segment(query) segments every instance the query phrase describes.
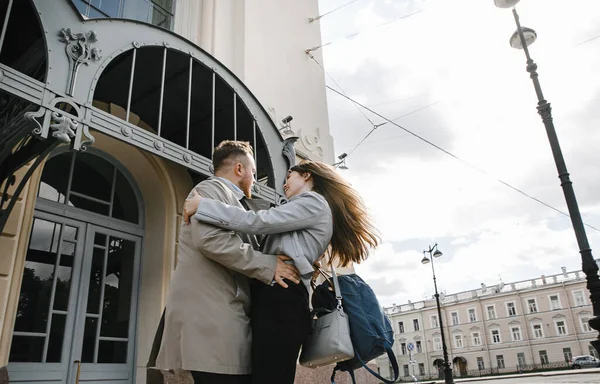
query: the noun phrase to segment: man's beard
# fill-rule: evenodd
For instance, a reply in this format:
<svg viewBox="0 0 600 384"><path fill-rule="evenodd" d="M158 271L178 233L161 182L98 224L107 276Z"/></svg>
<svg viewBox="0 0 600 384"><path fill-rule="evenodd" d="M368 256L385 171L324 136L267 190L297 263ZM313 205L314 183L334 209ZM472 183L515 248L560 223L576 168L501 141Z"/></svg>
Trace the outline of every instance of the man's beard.
<svg viewBox="0 0 600 384"><path fill-rule="evenodd" d="M252 198L252 193L251 195L252 187L252 183L248 184L250 185L245 185L243 184L239 186L242 191L247 198Z"/></svg>

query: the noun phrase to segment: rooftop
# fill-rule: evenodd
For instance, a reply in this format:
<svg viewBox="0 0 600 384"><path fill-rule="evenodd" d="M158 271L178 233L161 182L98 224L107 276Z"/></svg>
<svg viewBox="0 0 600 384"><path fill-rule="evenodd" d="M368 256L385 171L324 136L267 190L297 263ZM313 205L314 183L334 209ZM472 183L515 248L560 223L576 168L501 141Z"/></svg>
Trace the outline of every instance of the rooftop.
<svg viewBox="0 0 600 384"><path fill-rule="evenodd" d="M536 278L510 283L500 283L489 287L482 283L480 288L462 292L451 294L440 293L440 305L453 304L480 298L487 298L498 294L502 294L520 291L524 291L561 284L567 282L573 282L585 280L585 274L581 271L577 271L567 272L565 267L562 267L562 273L548 276L543 275L538 278ZM435 300L433 295L431 299L414 302L408 301L408 303L384 308L387 314L390 315L413 311L428 307L435 307ZM600 259L595 259L598 264Z"/></svg>

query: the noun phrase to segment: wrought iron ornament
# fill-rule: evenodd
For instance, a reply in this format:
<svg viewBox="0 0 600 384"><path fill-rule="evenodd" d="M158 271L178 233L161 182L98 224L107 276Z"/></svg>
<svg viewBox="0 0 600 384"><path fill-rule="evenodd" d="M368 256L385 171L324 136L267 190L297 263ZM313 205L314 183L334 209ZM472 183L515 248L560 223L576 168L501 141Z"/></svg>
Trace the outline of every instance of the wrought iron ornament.
<svg viewBox="0 0 600 384"><path fill-rule="evenodd" d="M284 140L284 146L282 152L286 159L288 163L288 168L290 168L296 164L296 153L295 149L294 144L298 139L298 137L290 137Z"/></svg>
<svg viewBox="0 0 600 384"><path fill-rule="evenodd" d="M59 33L60 41L66 43L65 51L69 59L70 67L70 73L68 85L66 93L71 96L73 96L73 92L76 82L78 70L81 64L89 65L89 61L98 61L101 57L99 48L93 48L92 44L97 42L97 38L96 33L92 30L86 33L73 33L70 28L62 28Z"/></svg>

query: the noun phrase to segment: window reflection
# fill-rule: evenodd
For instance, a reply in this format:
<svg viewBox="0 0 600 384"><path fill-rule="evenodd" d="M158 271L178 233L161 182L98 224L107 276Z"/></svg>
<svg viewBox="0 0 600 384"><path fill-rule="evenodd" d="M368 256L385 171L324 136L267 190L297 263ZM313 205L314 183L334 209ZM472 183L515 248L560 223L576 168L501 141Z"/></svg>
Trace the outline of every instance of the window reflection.
<svg viewBox="0 0 600 384"><path fill-rule="evenodd" d="M106 275L104 282L104 290L103 311L101 332L101 336L106 337L111 337L128 338L129 318L131 303L135 248L134 242L110 236Z"/></svg>
<svg viewBox="0 0 600 384"><path fill-rule="evenodd" d="M133 223L139 223L139 210L137 197L130 183L120 170L108 161L96 155L85 153L66 152L56 155L47 161L42 174L38 195L41 198L58 203Z"/></svg>
<svg viewBox="0 0 600 384"><path fill-rule="evenodd" d="M71 288L72 271L76 248L74 241L78 238L78 229L43 219L35 218L33 224L28 251L26 257L14 329L13 340L9 360L16 362L42 362L46 348L46 362L59 362L62 354L66 314L51 311L68 311Z"/></svg>
<svg viewBox="0 0 600 384"><path fill-rule="evenodd" d="M105 17L132 19L150 23L166 29L172 29L172 25L174 5L174 0L72 0L74 4L81 14L86 18L107 18Z"/></svg>

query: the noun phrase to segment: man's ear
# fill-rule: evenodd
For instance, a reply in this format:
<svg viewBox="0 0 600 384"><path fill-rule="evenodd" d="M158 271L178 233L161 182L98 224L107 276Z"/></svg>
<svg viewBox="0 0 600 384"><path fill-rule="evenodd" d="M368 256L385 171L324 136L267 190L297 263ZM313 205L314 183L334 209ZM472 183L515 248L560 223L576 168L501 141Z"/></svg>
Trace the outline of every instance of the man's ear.
<svg viewBox="0 0 600 384"><path fill-rule="evenodd" d="M243 172L243 164L239 162L236 162L234 168L234 172L237 176L241 176Z"/></svg>

